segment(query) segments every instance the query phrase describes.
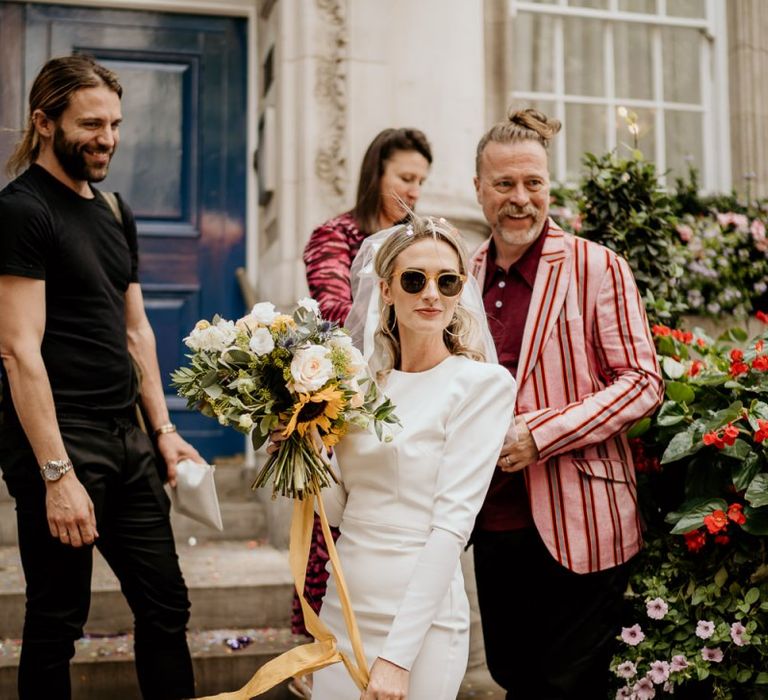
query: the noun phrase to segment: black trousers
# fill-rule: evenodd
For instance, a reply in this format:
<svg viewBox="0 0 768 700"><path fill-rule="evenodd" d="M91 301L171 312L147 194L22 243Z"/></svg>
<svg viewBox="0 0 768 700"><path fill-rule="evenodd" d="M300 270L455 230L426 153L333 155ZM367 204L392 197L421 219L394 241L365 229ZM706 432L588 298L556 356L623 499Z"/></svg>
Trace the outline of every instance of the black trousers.
<svg viewBox="0 0 768 700"><path fill-rule="evenodd" d="M506 690L506 700L604 700L608 695L609 665L620 626L623 598L629 574L627 565L591 574L576 574L563 567L551 556L534 528L505 532L476 531L473 536L475 571L487 663L493 679Z"/></svg>
<svg viewBox="0 0 768 700"><path fill-rule="evenodd" d="M99 421L60 417L60 427L66 448L78 477L93 500L99 536L95 544L115 573L135 618L135 658L139 683L144 700L169 700L195 696L191 659L186 640L190 603L179 565L169 519L169 501L158 476L153 447L148 437L126 418L106 418ZM18 678L19 700L68 700L71 696L69 662L74 654L74 641L81 637L89 612L93 546L74 549L51 537L46 517L44 482L25 436L17 425L0 425L0 463L7 486L16 503L19 546L27 589L27 603Z"/></svg>

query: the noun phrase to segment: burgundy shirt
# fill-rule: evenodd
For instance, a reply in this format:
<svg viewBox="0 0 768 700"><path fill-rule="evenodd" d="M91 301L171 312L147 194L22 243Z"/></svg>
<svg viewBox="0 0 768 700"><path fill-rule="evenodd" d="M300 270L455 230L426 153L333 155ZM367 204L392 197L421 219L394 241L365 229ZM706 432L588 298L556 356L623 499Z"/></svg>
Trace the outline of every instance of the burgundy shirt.
<svg viewBox="0 0 768 700"><path fill-rule="evenodd" d="M549 226L547 222L538 238L516 263L506 272L496 264L494 244L492 240L488 250L486 274L483 292L483 298L490 329L497 351L499 362L515 376L517 369L527 317L538 267ZM518 529L534 526L523 471L508 473L497 468L495 472L483 506L477 518L476 528L497 531Z"/></svg>

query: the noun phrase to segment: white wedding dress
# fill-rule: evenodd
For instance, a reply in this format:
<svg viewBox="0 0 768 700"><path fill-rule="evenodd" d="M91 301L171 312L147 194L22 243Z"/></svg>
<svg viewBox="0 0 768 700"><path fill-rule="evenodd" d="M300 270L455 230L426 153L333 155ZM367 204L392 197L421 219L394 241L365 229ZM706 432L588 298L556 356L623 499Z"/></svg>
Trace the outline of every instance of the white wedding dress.
<svg viewBox="0 0 768 700"><path fill-rule="evenodd" d="M468 657L469 610L459 559L487 491L505 435L511 423L516 390L514 380L506 369L496 364L479 363L462 356L450 356L432 369L420 373L391 372L383 389L395 405L402 427L390 442L380 442L372 430L350 432L335 450L343 484L322 492L330 524L339 524L341 532L337 547L369 665L380 656L410 671L408 700L456 700ZM359 700L361 694L341 663L314 673L313 700ZM353 658L332 572L320 616L338 639L339 648Z"/></svg>

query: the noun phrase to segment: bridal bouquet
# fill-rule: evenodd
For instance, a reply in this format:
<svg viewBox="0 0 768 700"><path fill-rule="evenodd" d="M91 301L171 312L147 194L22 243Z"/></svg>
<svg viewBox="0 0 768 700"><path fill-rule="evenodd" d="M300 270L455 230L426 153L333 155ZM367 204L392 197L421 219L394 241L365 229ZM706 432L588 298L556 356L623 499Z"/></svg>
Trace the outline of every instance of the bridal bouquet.
<svg viewBox="0 0 768 700"><path fill-rule="evenodd" d="M337 443L353 424L365 429L372 423L380 439L385 439L384 426L398 423L392 403L380 393L368 370L367 364L345 331L321 317L316 301L306 298L301 300L292 315L280 314L270 302L257 303L248 315L235 322L215 316L212 321L200 320L184 342L191 349L190 364L173 372L172 383L189 406L252 437L254 448L258 449L275 429L285 425L278 451L271 455L256 477L252 488L273 484L273 493L299 499L317 492L336 478L327 460L327 450Z"/></svg>

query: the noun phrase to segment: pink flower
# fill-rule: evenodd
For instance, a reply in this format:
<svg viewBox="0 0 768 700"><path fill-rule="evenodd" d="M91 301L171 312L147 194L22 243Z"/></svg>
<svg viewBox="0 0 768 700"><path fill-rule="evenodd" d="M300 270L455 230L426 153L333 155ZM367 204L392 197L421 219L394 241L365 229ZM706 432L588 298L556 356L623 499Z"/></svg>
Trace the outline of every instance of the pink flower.
<svg viewBox="0 0 768 700"><path fill-rule="evenodd" d="M650 700L655 697L656 691L650 678L646 676L638 681L633 687L633 691L637 700Z"/></svg>
<svg viewBox="0 0 768 700"><path fill-rule="evenodd" d="M743 636L746 632L746 628L739 622L734 622L730 628L730 635L734 643L738 646L744 646L746 643Z"/></svg>
<svg viewBox="0 0 768 700"><path fill-rule="evenodd" d="M764 223L759 219L754 219L750 227L750 232L754 241L756 244L766 242L766 227Z"/></svg>
<svg viewBox="0 0 768 700"><path fill-rule="evenodd" d="M623 662L616 667L615 674L619 677L626 679L632 678L636 675L637 671L635 664L628 660Z"/></svg>
<svg viewBox="0 0 768 700"><path fill-rule="evenodd" d="M676 655L672 657L670 668L671 672L678 672L683 670L688 667L688 663L686 657L683 655Z"/></svg>
<svg viewBox="0 0 768 700"><path fill-rule="evenodd" d="M662 598L658 597L647 602L647 614L649 618L659 620L664 618L669 609L668 605Z"/></svg>
<svg viewBox="0 0 768 700"><path fill-rule="evenodd" d="M625 687L619 689L616 694L615 700L621 700L633 697L632 696L632 691L630 687Z"/></svg>
<svg viewBox="0 0 768 700"><path fill-rule="evenodd" d="M645 636L639 624L636 624L629 628L622 628L621 637L624 642L631 646L636 646L644 640Z"/></svg>
<svg viewBox="0 0 768 700"><path fill-rule="evenodd" d="M706 639L710 638L713 634L715 629L714 623L710 621L699 620L696 628L695 635L702 639Z"/></svg>
<svg viewBox="0 0 768 700"><path fill-rule="evenodd" d="M651 663L648 675L655 685L661 684L668 680L670 673L670 664L666 661L657 660Z"/></svg>
<svg viewBox="0 0 768 700"><path fill-rule="evenodd" d="M693 230L689 225L685 224L679 224L676 226L676 230L681 240L686 243L690 241L693 236Z"/></svg>
<svg viewBox="0 0 768 700"><path fill-rule="evenodd" d="M706 661L710 661L716 663L720 663L723 659L723 652L719 647L715 648L702 647L701 654L702 658Z"/></svg>

